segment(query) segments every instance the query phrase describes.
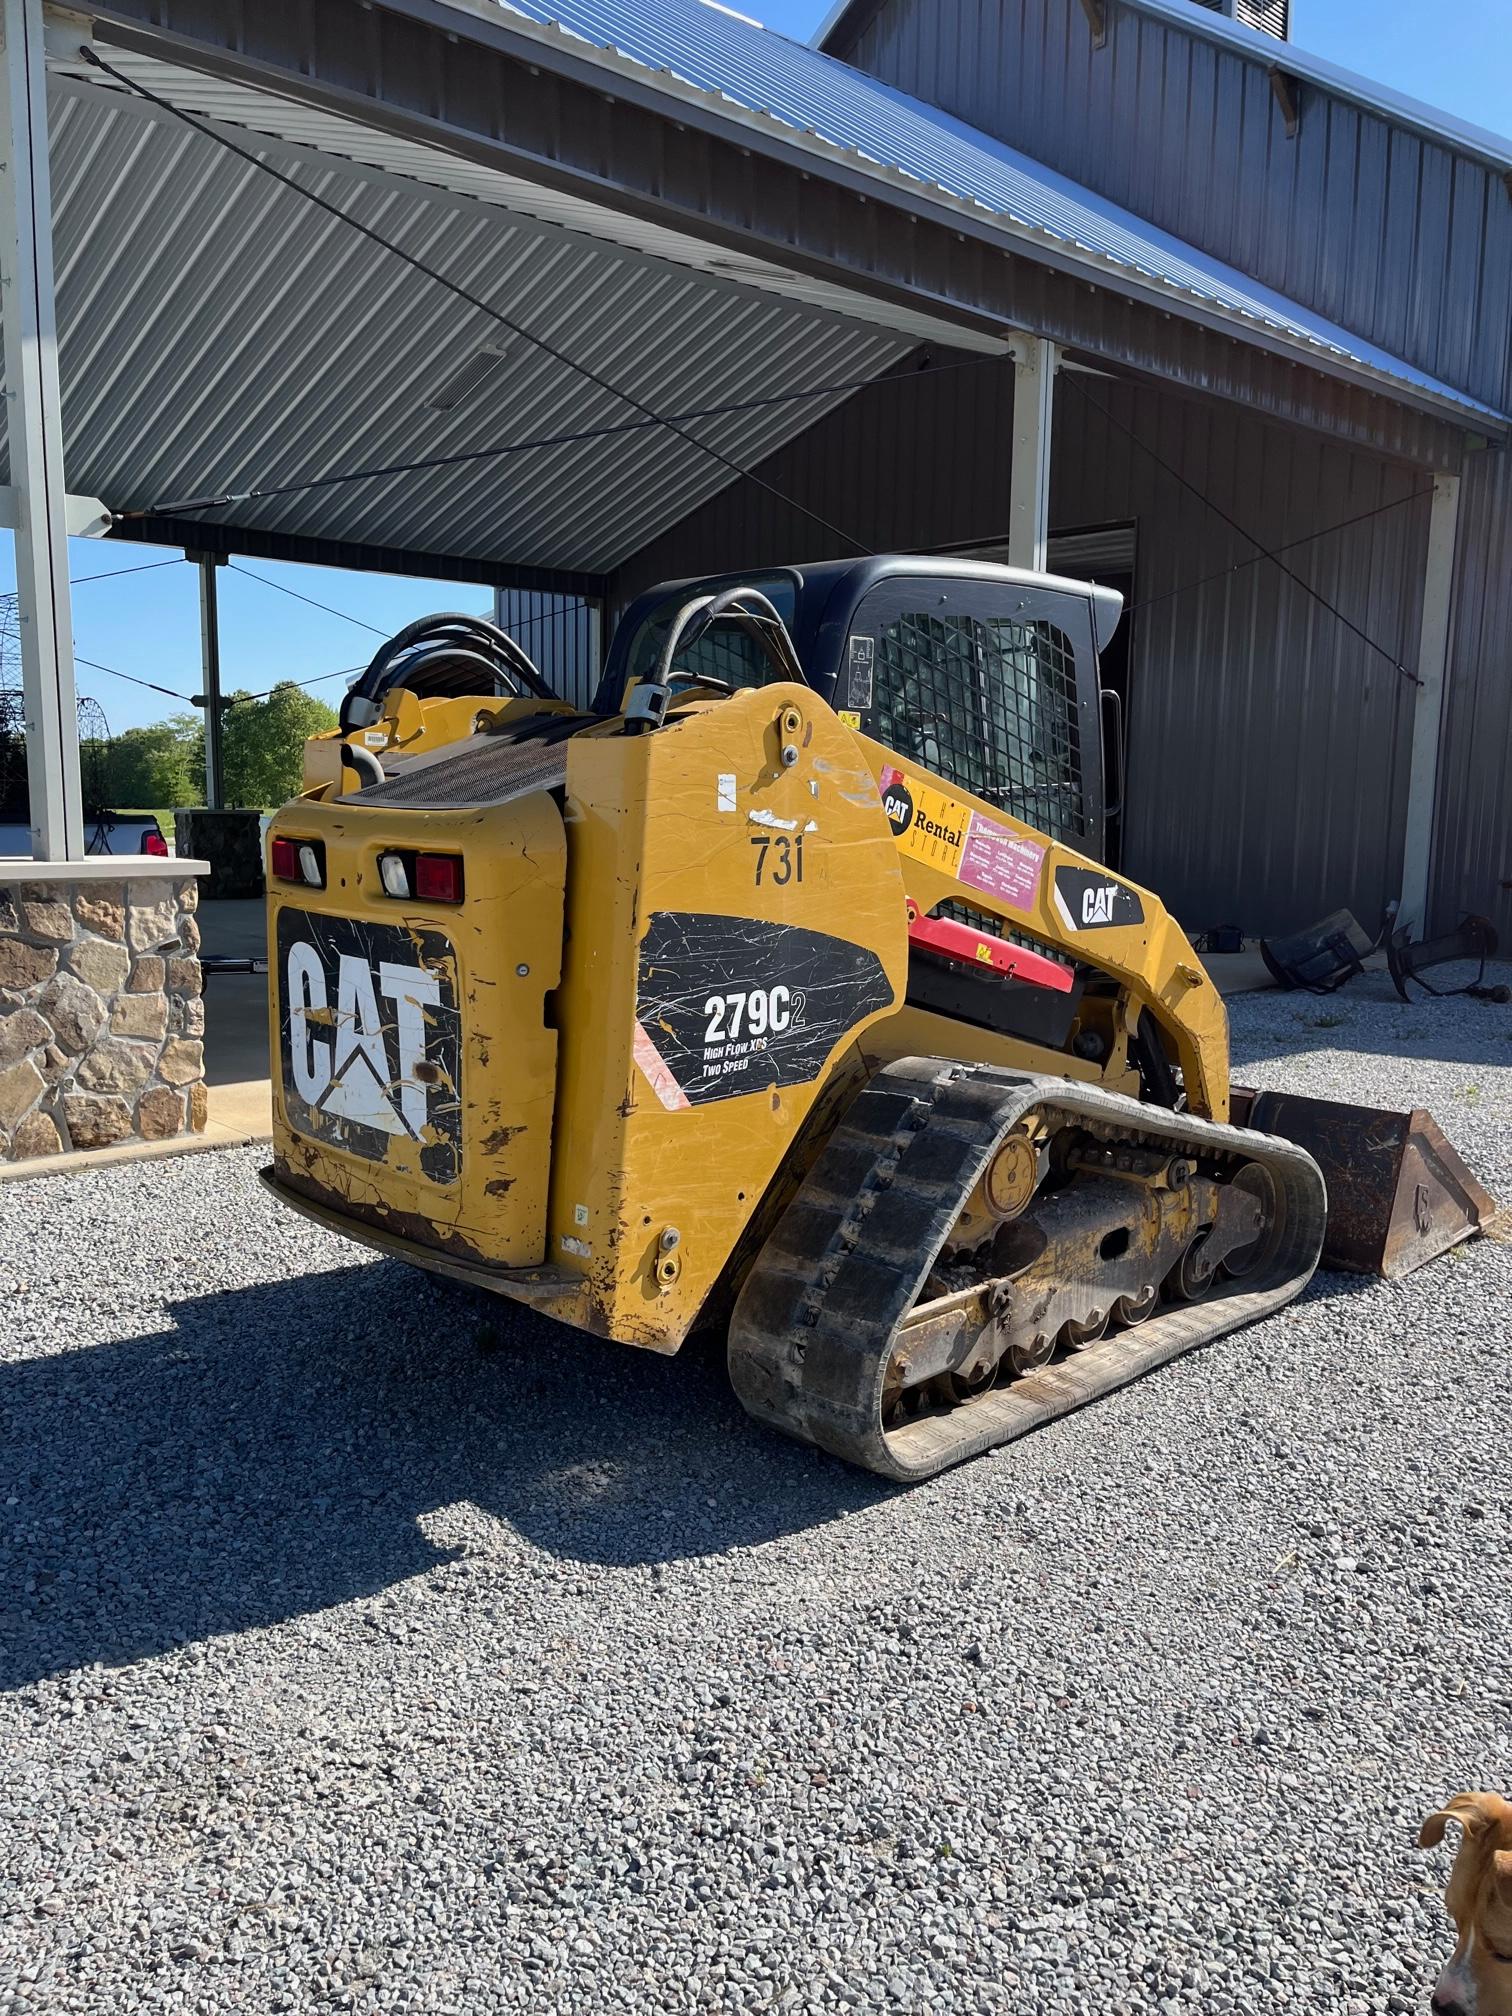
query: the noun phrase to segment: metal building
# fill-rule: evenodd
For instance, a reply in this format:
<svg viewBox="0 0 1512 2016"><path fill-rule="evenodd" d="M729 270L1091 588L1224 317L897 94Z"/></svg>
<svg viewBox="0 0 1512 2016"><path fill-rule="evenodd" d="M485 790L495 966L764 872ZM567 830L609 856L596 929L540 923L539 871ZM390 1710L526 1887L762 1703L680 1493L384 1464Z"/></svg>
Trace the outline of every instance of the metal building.
<svg viewBox="0 0 1512 2016"><path fill-rule="evenodd" d="M1200 922L1227 904L1266 929L1348 902L1373 923L1383 899L1403 892L1404 749L1417 740L1432 922L1447 926L1468 908L1493 916L1505 940L1512 922L1512 473L1502 428L1467 429L1440 468L1437 530L1424 476L1391 453L1317 471L1316 523L1336 523L1376 494L1410 496L1401 511L1295 550L1294 564L1424 683L1392 682L1379 655L1319 630L1319 616L1271 566L1259 566L1247 591L1209 566L1168 568L1158 554L1173 542L1156 515L1170 504L1212 558L1228 536L1221 522L1190 523L1190 498L1147 495L1135 589L1130 858ZM828 52L989 132L1504 412L1512 410L1512 144L1290 47L1284 8L1225 4L1218 19L1183 0L844 0L817 38ZM1267 546L1310 515L1313 447L1289 429L1211 433L1189 416L1176 427L1145 401L1135 431L1189 481L1228 475L1229 506ZM1208 780L1203 817L1236 807L1240 850L1215 863L1194 830L1169 823L1153 799L1189 778ZM1421 663L1421 588L1430 569L1446 602L1447 632L1441 718L1434 663ZM1071 477L1051 490L1055 517L1097 508L1100 484L1079 427ZM1105 471L1120 458L1117 440L1089 444ZM1142 611L1183 577L1217 576Z"/></svg>
<svg viewBox="0 0 1512 2016"><path fill-rule="evenodd" d="M1282 38L1284 8L1181 0L849 0L810 49L699 0L105 0L85 13L3 0L12 167L0 165L0 269L40 246L29 284L3 301L16 437L8 496L23 533L28 692L40 853L62 859L78 846L64 731L73 682L60 528L101 499L118 538L485 580L576 696L617 606L653 577L893 545L996 552L1121 580L1132 604L1118 647L1131 728L1123 864L1163 888L1186 924L1279 928L1348 901L1365 919L1399 893L1412 915L1482 908L1511 930L1512 837L1499 775L1507 734L1512 147L1303 57Z"/></svg>

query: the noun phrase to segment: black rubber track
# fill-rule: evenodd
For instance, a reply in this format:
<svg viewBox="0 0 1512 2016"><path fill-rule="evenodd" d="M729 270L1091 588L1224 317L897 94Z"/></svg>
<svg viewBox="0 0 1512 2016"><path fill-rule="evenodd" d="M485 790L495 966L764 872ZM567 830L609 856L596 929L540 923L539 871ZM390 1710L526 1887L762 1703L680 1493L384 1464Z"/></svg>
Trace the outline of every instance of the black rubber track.
<svg viewBox="0 0 1512 2016"><path fill-rule="evenodd" d="M1073 1410L1171 1359L1261 1318L1293 1299L1313 1275L1322 1247L1327 1211L1324 1181L1312 1157L1288 1141L1158 1108L1068 1080L912 1057L886 1067L857 1098L755 1262L736 1304L729 1336L729 1376L747 1412L781 1430L893 1480L917 1483ZM1054 1124L1089 1122L1116 1130L1135 1146L1262 1164L1275 1179L1276 1216L1262 1257L1241 1280L1222 1283L1200 1304L1161 1309L1144 1323L951 1409L883 1428L882 1391L898 1330L916 1304L937 1256L996 1147L1020 1120L1036 1110Z"/></svg>

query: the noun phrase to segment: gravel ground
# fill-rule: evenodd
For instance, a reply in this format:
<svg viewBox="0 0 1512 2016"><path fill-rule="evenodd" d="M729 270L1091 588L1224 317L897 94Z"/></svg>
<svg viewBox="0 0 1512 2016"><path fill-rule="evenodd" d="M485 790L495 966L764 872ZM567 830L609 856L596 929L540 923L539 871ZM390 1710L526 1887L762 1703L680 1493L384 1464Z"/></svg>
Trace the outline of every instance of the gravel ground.
<svg viewBox="0 0 1512 2016"><path fill-rule="evenodd" d="M668 1362L592 1343L365 1256L264 1201L250 1150L0 1187L0 1575L0 2011L905 2009L1128 2012L1421 2009L1447 1942L1440 1898L1448 1856L1414 1850L1420 1817L1457 1789L1512 1786L1512 1663L1508 1663L1512 1249L1484 1242L1394 1288L1322 1276L1296 1308L935 1485L904 1495L747 1424L707 1351ZM1463 1001L1402 1008L1374 978L1332 1001L1256 995L1234 1004L1237 1061L1251 1080L1393 1105L1429 1104L1493 1190L1512 1198L1512 1010Z"/></svg>

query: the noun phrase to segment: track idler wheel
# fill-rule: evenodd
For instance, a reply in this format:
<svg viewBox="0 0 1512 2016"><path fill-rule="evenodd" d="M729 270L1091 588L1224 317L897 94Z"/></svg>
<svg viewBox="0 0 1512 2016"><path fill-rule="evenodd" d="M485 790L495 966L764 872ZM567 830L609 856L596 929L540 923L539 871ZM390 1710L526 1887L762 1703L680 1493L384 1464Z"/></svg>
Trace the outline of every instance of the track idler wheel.
<svg viewBox="0 0 1512 2016"><path fill-rule="evenodd" d="M1239 1198L1252 1199L1258 1208L1262 1227L1272 1222L1276 1208L1276 1187L1270 1173L1257 1163L1249 1163L1237 1173L1229 1187ZM1250 1272L1260 1257L1264 1244L1263 1232L1260 1236L1232 1247L1223 1257L1222 1270L1227 1277L1237 1279Z"/></svg>
<svg viewBox="0 0 1512 2016"><path fill-rule="evenodd" d="M1217 1268L1210 1250L1209 1229L1204 1229L1194 1236L1176 1266L1167 1277L1166 1290L1173 1300L1185 1303L1196 1303L1209 1293L1216 1277Z"/></svg>

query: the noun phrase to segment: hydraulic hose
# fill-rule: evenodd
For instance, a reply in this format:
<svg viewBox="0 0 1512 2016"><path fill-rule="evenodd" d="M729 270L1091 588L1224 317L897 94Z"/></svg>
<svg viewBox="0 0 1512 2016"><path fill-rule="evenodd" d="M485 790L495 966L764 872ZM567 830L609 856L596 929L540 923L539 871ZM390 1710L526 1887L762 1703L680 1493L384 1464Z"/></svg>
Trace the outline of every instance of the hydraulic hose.
<svg viewBox="0 0 1512 2016"><path fill-rule="evenodd" d="M385 694L396 684L408 684L419 676L466 670L470 676L480 675L494 693L553 699L551 687L518 643L503 630L481 616L455 612L425 616L406 626L381 646L342 701L339 724L344 735L371 725L380 715Z"/></svg>

